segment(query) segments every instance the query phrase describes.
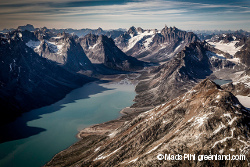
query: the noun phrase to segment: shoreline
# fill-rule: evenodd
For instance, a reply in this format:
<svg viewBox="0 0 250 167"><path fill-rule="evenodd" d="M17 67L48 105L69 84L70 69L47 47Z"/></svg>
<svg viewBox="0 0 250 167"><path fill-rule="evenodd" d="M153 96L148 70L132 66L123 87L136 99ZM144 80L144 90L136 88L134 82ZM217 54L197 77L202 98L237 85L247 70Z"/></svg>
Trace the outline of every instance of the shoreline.
<svg viewBox="0 0 250 167"><path fill-rule="evenodd" d="M108 121L103 123L97 124L92 125L81 130L76 134L77 139L82 139L85 137L92 135L96 135L100 136L101 135L108 136L111 132L115 130L121 126L127 121L129 121L141 113L151 109L153 107L137 108L126 107L121 110L118 112L122 115L116 119Z"/></svg>

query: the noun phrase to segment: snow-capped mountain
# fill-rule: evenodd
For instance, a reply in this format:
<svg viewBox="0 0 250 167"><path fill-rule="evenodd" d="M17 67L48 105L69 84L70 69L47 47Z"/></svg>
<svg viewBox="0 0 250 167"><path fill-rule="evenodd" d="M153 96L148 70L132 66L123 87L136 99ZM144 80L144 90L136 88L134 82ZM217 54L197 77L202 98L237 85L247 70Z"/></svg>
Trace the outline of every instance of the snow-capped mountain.
<svg viewBox="0 0 250 167"><path fill-rule="evenodd" d="M0 68L1 66L0 75L0 103L1 113L5 116L1 118L0 124L3 124L13 119L18 116L23 112L36 108L51 104L61 99L70 91L81 86L82 84L94 80L87 77L65 69L56 62L52 61L49 59L44 58L34 51L35 48L31 48L36 44L31 45L31 39L36 43L40 42L39 40L35 41L36 37L29 32L22 32L17 30L0 37Z"/></svg>
<svg viewBox="0 0 250 167"><path fill-rule="evenodd" d="M184 48L188 44L195 41L199 41L198 37L194 33L182 31L175 27L169 27L165 26L161 31L155 29L153 30L144 30L140 27L138 28L132 27L126 32L122 35L115 39L116 45L124 52L128 55L138 58L140 60L154 62L162 62L170 59Z"/></svg>
<svg viewBox="0 0 250 167"><path fill-rule="evenodd" d="M64 29L54 29L56 28L49 29L45 27L41 28L46 29L55 34L62 33L68 33L73 35L77 35L79 37L83 37L88 34L103 35L105 35L109 37L114 39L118 37L126 31L126 29L118 28L120 29L107 30L103 30L103 29L99 27L98 29L88 29L90 28L82 29L74 29L70 28ZM29 31L42 30L39 28L34 28L34 26L30 24L29 24L22 26L18 26L17 30L23 31L27 30ZM6 29L0 30L0 33L6 33L16 30L13 28L9 29Z"/></svg>
<svg viewBox="0 0 250 167"><path fill-rule="evenodd" d="M243 71L241 71L236 73L236 77L233 80L233 82L226 84L222 85L221 87L226 90L232 92L240 101L246 107L250 108L250 69L247 70Z"/></svg>
<svg viewBox="0 0 250 167"><path fill-rule="evenodd" d="M152 109L137 116L130 121L125 122L122 126L103 135L92 135L82 134L82 140L56 155L46 166L137 166L249 166L248 160L250 157L249 149L250 145L249 118L249 112L238 100L233 94L222 89L210 80L206 79L184 94L174 99L167 103L164 103ZM221 159L221 155L230 155L242 155L242 160ZM212 159L198 159L198 155L214 155ZM167 159L168 155L172 156L181 155L178 160ZM188 159L184 159L184 154L192 154L196 158ZM215 160L215 156L220 156L219 160Z"/></svg>
<svg viewBox="0 0 250 167"><path fill-rule="evenodd" d="M76 72L80 71L83 73L92 73L94 70L94 68L89 60L85 54L81 46L77 41L77 37L64 33L60 33L55 36L55 34L51 34L51 31L46 31L38 30L33 33L33 32L26 31L24 32L20 32L21 35L22 33L22 37L26 43L26 46L30 47L32 49L42 57L43 57L56 62L66 69Z"/></svg>
<svg viewBox="0 0 250 167"><path fill-rule="evenodd" d="M113 40L113 39L106 37L108 36L102 35L98 36L98 35L89 34L84 37L85 38L80 38L79 40L83 49L88 57L92 63L97 64L101 64L107 67L112 69L119 70L130 71L138 69L142 69L144 65L144 63L131 56L128 56L119 49L115 44Z"/></svg>
<svg viewBox="0 0 250 167"><path fill-rule="evenodd" d="M237 31L235 33L225 34L215 35L210 39L205 40L211 45L215 47L215 48L224 52L228 54L223 56L228 59L227 60L237 63L241 63L246 65L246 67L249 67L250 63L250 57L249 59L250 51L250 42L249 37Z"/></svg>
<svg viewBox="0 0 250 167"><path fill-rule="evenodd" d="M132 107L137 107L154 106L173 99L182 94L186 92L190 89L201 80L212 74L214 71L226 68L230 69L234 67L235 63L228 60L221 56L219 56L225 54L225 53L216 49L207 43L205 42L195 42L191 43L169 61L168 62L157 67L149 72L144 74L146 78L138 83L136 87L137 96L134 101L136 102Z"/></svg>

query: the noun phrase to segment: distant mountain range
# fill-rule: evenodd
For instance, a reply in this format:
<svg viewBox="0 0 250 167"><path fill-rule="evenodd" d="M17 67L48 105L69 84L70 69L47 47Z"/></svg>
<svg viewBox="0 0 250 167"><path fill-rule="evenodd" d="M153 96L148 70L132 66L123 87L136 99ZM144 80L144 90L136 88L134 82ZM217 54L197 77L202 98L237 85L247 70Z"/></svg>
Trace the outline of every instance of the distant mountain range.
<svg viewBox="0 0 250 167"><path fill-rule="evenodd" d="M99 27L98 29L88 29L90 28L82 29L71 29L73 28L65 29L54 29L56 28L49 29L45 27L43 27L43 29L47 29L54 33L58 34L59 33L68 33L73 35L73 34L78 36L79 37L83 37L88 34L103 35L105 35L113 39L117 37L121 34L122 34L127 30L120 28L121 29L109 30L103 30L103 29ZM26 31L24 30L33 31L38 30L42 28L34 28L34 26L30 24L26 24L28 25L20 26L17 29L21 31ZM10 29L4 29L1 31L0 32L6 33L11 31L16 30L12 28Z"/></svg>
<svg viewBox="0 0 250 167"><path fill-rule="evenodd" d="M129 56L132 56L144 61L153 62L161 62L169 60L173 57L179 52L188 44L192 42L199 41L198 37L193 33L189 33L185 31L182 31L175 27L169 27L165 26L161 31L155 30L157 29L151 30L144 30L140 27L138 28L132 27L126 32L115 39L116 45Z"/></svg>

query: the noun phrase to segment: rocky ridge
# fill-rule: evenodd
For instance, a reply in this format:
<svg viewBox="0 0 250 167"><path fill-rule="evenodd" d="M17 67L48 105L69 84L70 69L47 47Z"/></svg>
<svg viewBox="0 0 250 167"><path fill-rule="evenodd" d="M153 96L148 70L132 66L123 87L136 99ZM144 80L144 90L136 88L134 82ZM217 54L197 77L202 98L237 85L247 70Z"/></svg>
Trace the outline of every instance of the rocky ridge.
<svg viewBox="0 0 250 167"><path fill-rule="evenodd" d="M124 53L117 47L112 39L107 37L108 36L101 35L99 36L91 34L87 34L84 38L80 38L79 40L83 49L90 60L93 64L101 64L109 68L117 70L130 71L141 69L144 67L144 63L131 56L128 56Z"/></svg>
<svg viewBox="0 0 250 167"><path fill-rule="evenodd" d="M165 61L170 59L176 54L182 50L186 45L192 42L199 41L198 37L194 33L182 31L175 27L169 27L165 26L161 31L155 29L151 30L145 30L139 27L138 28L132 27L126 32L115 39L116 45L124 52L128 55L138 58L140 60L154 62L156 63Z"/></svg>
<svg viewBox="0 0 250 167"><path fill-rule="evenodd" d="M205 42L197 42L191 43L169 61L166 63L157 67L149 72L144 74L146 79L139 82L135 89L138 95L136 96L135 101L136 103L131 107L136 107L155 106L172 99L186 92L203 79L212 74L216 70L224 68L232 68L236 65L233 62L229 61L223 57L218 56L218 54L223 52L216 49L204 41Z"/></svg>
<svg viewBox="0 0 250 167"><path fill-rule="evenodd" d="M222 89L209 79L205 79L188 92L176 98L169 102L161 104L153 109L139 115L132 120L124 123L122 126L113 131L100 136L93 136L83 137L83 139L69 148L57 154L46 166L141 166L220 166L248 166L250 156L249 149L250 145L249 132L249 121L250 113L245 107L241 105L236 97L231 93ZM181 160L177 161L169 160L157 160L157 154L185 155L183 154L208 155L229 155L245 155L246 160L224 160L220 161L216 160L206 160L202 161L194 160Z"/></svg>
<svg viewBox="0 0 250 167"><path fill-rule="evenodd" d="M15 31L5 36L0 38L0 68L1 66L0 75L0 105L1 111L4 117L1 117L1 124L3 124L14 119L15 117L20 116L22 112L37 108L54 103L65 96L70 91L81 86L82 85L87 82L93 81L94 80L83 75L80 75L71 71L67 70L55 62L40 56L31 48L27 44L25 40L25 35L19 31Z"/></svg>

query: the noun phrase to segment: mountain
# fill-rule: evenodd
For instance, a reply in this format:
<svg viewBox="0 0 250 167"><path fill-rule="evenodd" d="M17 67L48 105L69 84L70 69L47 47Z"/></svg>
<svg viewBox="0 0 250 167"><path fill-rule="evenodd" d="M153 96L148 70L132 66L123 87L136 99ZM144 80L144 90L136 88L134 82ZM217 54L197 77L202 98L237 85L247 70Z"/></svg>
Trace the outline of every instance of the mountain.
<svg viewBox="0 0 250 167"><path fill-rule="evenodd" d="M250 39L248 36L247 38L245 37L243 38L241 38L239 42L239 43L236 44L236 47L240 47L241 49L237 52L235 53L234 57L240 59L240 62L244 64L248 67L250 67Z"/></svg>
<svg viewBox="0 0 250 167"><path fill-rule="evenodd" d="M124 52L128 55L138 58L140 60L152 62L160 62L168 60L172 58L176 54L182 50L186 45L192 42L199 41L198 37L194 33L182 31L175 27L169 27L165 26L161 31L155 30L157 29L151 30L144 30L140 28L131 27L128 31L121 35L117 38L115 40L116 45Z"/></svg>
<svg viewBox="0 0 250 167"><path fill-rule="evenodd" d="M112 39L104 35L100 35L100 36L92 34L88 34L83 38L79 38L80 43L83 49L88 57L92 63L97 64L101 64L109 68L117 70L130 71L141 69L143 68L144 64L142 61L138 61L135 57L128 56L124 53L117 47Z"/></svg>
<svg viewBox="0 0 250 167"><path fill-rule="evenodd" d="M24 30L30 31L34 31L35 29L33 25L29 24L28 24L24 26L18 26L18 28L17 29L21 31L26 31Z"/></svg>
<svg viewBox="0 0 250 167"><path fill-rule="evenodd" d="M221 87L225 90L232 92L236 97L242 99L240 100L245 101L245 105L250 108L250 75L250 69L236 73L239 74L238 77L235 78L234 81L227 84L222 85Z"/></svg>
<svg viewBox="0 0 250 167"><path fill-rule="evenodd" d="M109 37L114 39L124 33L125 30L120 29L114 30L103 30L103 29L99 27L98 29L78 29L80 30L76 29L50 29L52 32L57 33L64 33L62 32L73 34L78 36L79 37L83 37L88 34L101 35L105 35Z"/></svg>
<svg viewBox="0 0 250 167"><path fill-rule="evenodd" d="M240 30L235 31L229 30L226 31L222 30L217 31L219 30L188 30L188 32L192 32L196 34L198 36L200 40L205 40L210 39L215 36L222 36L222 34L233 34L239 36L237 35L249 36L249 32L248 31Z"/></svg>
<svg viewBox="0 0 250 167"><path fill-rule="evenodd" d="M79 87L85 83L92 81L94 80L87 77L76 73L63 67L56 62L49 59L44 58L34 51L34 48L29 45L31 42L36 43L40 42L34 34L27 31L23 31L16 30L0 37L0 100L1 113L5 116L2 116L0 121L1 125L12 120L23 112L51 104L61 99L72 90Z"/></svg>
<svg viewBox="0 0 250 167"><path fill-rule="evenodd" d="M103 135L92 135L86 136L82 135L82 140L81 140L67 149L59 153L49 162L44 166L249 166L248 158L250 158L249 147L250 138L249 123L249 112L238 100L233 94L222 89L209 79L205 79L188 92L166 103L161 104L153 109L139 115L130 121L126 122L120 127ZM243 160L222 159L222 155L228 156L238 155ZM208 159L204 157L201 159L203 155L213 155ZM187 159L187 155L192 155L189 160ZM179 160L170 160L175 157Z"/></svg>
<svg viewBox="0 0 250 167"><path fill-rule="evenodd" d="M69 34L65 33L54 34L45 28L37 30L33 33L28 31L22 32L24 40L26 43L26 45L32 49L42 57L43 57L56 62L66 69L73 72L79 72L90 75L95 69L85 54L81 46L77 41L77 37Z"/></svg>
<svg viewBox="0 0 250 167"><path fill-rule="evenodd" d="M76 35L79 37L83 37L86 35L92 33L90 34L101 35L105 35L109 37L114 39L118 37L126 31L126 29L118 28L120 29L107 30L103 30L103 29L99 27L98 29L91 29L87 28L83 29L74 29L70 28L64 29L59 29L51 28L53 29L48 29L49 31L56 34L61 33L66 33L74 35ZM34 28L34 26L30 24L29 24L22 26L18 26L17 30L23 31L27 30L28 31L33 31L41 29L42 28ZM11 28L9 29L4 29L0 31L0 33L8 33L17 29Z"/></svg>
<svg viewBox="0 0 250 167"><path fill-rule="evenodd" d="M239 31L237 31L233 33L214 35L211 39L207 39L206 41L217 49L218 49L224 52L228 53L227 59L231 57L231 60L236 62L237 63L242 63L249 67L250 63L250 52L249 54L250 43L249 34L246 35L246 33Z"/></svg>
<svg viewBox="0 0 250 167"><path fill-rule="evenodd" d="M235 63L228 60L223 56L227 54L217 49L216 49L204 41L205 42L195 42L191 43L169 61L153 69L147 73L144 73L142 77L145 78L138 83L136 87L137 96L135 98L135 102L132 107L143 107L150 106L152 107L173 99L186 92L192 88L196 84L210 75L215 71L226 68L233 68L235 65Z"/></svg>

